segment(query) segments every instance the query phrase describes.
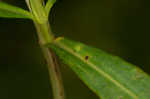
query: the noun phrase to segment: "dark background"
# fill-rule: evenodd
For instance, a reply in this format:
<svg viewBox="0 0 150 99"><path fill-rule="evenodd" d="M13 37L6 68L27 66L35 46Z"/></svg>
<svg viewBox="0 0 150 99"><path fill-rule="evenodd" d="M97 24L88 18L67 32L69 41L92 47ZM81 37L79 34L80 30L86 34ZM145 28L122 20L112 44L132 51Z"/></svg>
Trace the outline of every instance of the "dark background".
<svg viewBox="0 0 150 99"><path fill-rule="evenodd" d="M58 36L64 36L104 50L115 55L117 55L134 64L139 66L141 68L146 72L150 74L150 10L150 0L57 0L57 2L53 8L50 17L51 24L53 32ZM32 22L30 20L18 19L2 19L1 17L0 22L0 99L52 99L51 88L49 84L47 69L42 55L39 47L36 32ZM61 69L63 77L67 99L98 99L96 95L88 89L66 65L61 65ZM4 1L26 9L24 0L2 0Z"/></svg>

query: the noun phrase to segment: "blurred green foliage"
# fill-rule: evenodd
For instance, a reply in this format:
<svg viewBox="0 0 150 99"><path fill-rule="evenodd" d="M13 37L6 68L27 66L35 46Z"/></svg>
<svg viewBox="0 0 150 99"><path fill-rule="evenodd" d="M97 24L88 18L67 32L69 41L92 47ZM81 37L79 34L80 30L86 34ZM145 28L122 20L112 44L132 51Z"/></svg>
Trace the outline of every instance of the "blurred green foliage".
<svg viewBox="0 0 150 99"><path fill-rule="evenodd" d="M149 20L150 14L149 12L150 8L150 0L128 0L124 1L114 0L57 0L57 2L53 8L50 17L51 25L54 32L57 36L65 36L85 43L104 50L111 53L119 56L136 65L140 66L142 69L150 74L150 51L149 53L150 47L149 45L150 41L150 31L149 27L150 19ZM0 99L21 99L52 99L51 92L51 88L49 84L47 69L45 62L39 48L35 28L30 20L16 19L0 19L0 46L1 44L0 51ZM98 99L77 77L67 66L61 64L61 69L65 86L66 93L67 99ZM18 6L27 9L24 0L2 0L4 1Z"/></svg>

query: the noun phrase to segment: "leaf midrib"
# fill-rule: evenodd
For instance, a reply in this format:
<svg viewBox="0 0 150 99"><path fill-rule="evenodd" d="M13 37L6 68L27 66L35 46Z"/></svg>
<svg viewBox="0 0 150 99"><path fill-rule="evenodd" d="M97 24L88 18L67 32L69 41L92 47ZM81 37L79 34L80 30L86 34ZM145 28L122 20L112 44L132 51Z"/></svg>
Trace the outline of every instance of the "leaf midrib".
<svg viewBox="0 0 150 99"><path fill-rule="evenodd" d="M87 64L92 68L93 68L99 73L109 80L117 86L119 87L128 94L132 97L134 98L132 99L138 99L138 96L132 92L128 89L126 88L116 80L114 79L108 74L99 68L96 68L98 67L89 61L86 61L83 57L78 54L76 54L73 50L69 48L65 45L60 42L60 39L58 42L58 40L54 42L56 46L60 47L61 48L70 53L81 60L82 61Z"/></svg>

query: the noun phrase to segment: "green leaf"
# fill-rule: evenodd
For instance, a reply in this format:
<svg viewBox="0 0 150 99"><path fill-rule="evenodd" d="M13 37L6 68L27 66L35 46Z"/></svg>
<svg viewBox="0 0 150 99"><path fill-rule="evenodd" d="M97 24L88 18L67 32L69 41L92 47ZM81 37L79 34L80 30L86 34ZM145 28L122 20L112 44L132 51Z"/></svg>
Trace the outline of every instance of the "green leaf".
<svg viewBox="0 0 150 99"><path fill-rule="evenodd" d="M59 38L55 40L53 44L47 46L52 48L63 62L69 66L78 76L84 83L100 97L103 99L149 99L150 97L150 77L145 73L141 70L135 66L123 60L116 56L111 55L100 50L96 48L90 47L81 43L66 39L67 38Z"/></svg>
<svg viewBox="0 0 150 99"><path fill-rule="evenodd" d="M6 3L0 1L0 17L9 18L27 18L32 19L32 14L29 12L25 10L18 7L13 6Z"/></svg>
<svg viewBox="0 0 150 99"><path fill-rule="evenodd" d="M48 16L50 12L50 11L54 4L55 4L56 0L48 0L46 4L45 9Z"/></svg>

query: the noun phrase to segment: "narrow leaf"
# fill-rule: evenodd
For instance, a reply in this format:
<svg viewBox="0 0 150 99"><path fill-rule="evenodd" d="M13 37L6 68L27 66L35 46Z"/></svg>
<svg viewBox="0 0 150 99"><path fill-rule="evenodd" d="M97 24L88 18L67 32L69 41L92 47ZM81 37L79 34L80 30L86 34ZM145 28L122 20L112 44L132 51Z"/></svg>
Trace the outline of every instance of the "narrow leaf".
<svg viewBox="0 0 150 99"><path fill-rule="evenodd" d="M50 11L54 4L55 4L56 0L48 0L46 4L45 9L48 16L50 12Z"/></svg>
<svg viewBox="0 0 150 99"><path fill-rule="evenodd" d="M32 14L29 12L21 8L10 5L6 3L0 1L0 17L9 18L27 18L32 19Z"/></svg>
<svg viewBox="0 0 150 99"><path fill-rule="evenodd" d="M100 97L103 99L149 99L150 97L150 77L145 73L141 70L135 66L123 60L116 56L113 56L100 50L99 49L88 46L81 43L66 39L67 38L60 38L55 40L53 44L48 47L50 47L54 50L61 60L71 68L86 85L92 90Z"/></svg>

